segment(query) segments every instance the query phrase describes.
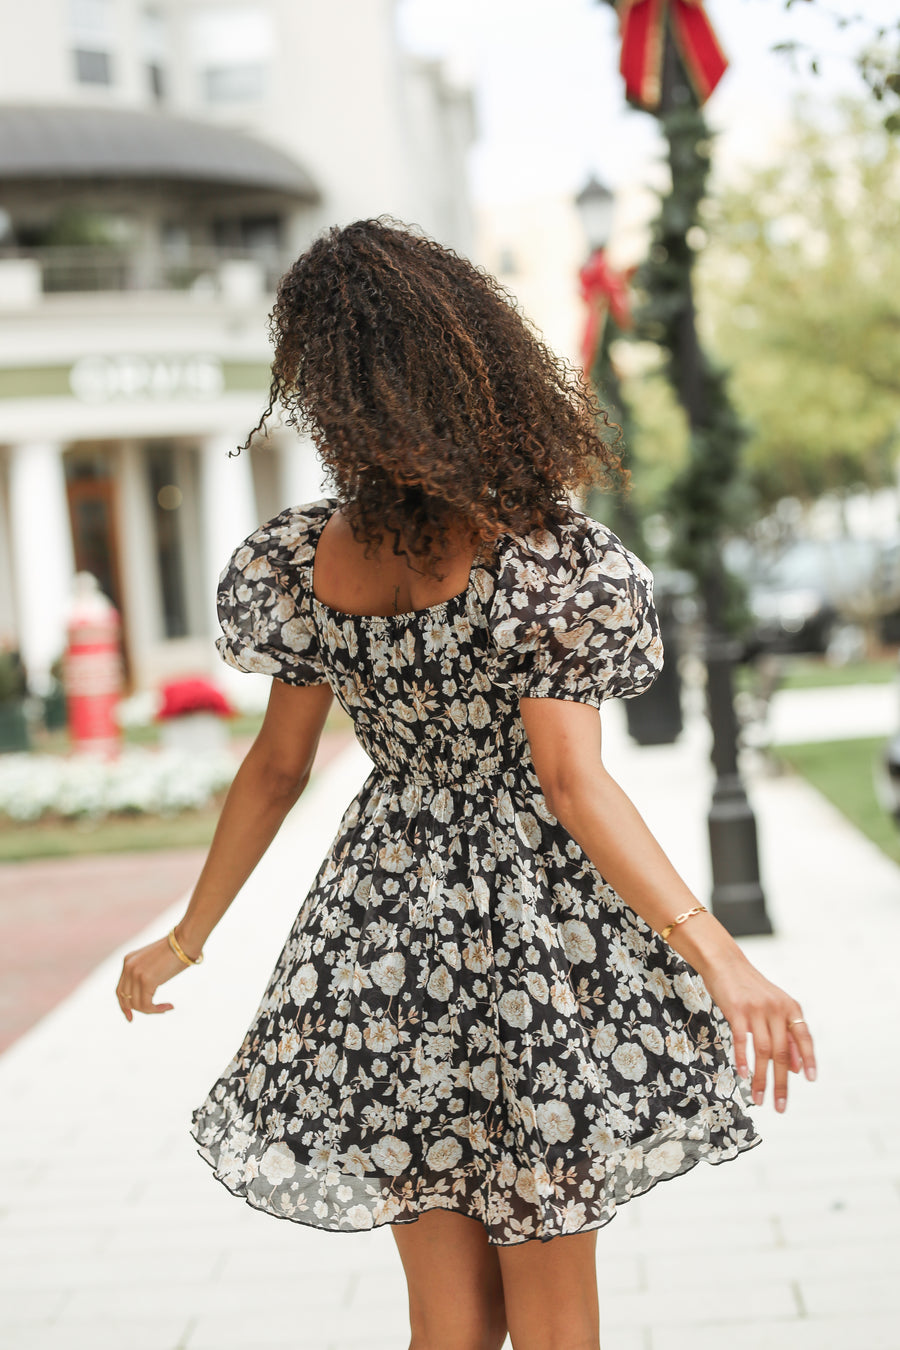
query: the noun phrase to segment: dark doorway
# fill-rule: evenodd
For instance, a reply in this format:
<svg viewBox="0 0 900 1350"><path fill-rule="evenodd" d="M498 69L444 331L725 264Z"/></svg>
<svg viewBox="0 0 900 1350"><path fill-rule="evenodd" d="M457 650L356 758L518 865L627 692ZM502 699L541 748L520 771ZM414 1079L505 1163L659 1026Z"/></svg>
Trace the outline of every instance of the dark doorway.
<svg viewBox="0 0 900 1350"><path fill-rule="evenodd" d="M101 590L118 611L121 625L126 682L130 685L130 662L125 637L127 630L124 595L119 564L118 510L117 487L112 468L110 453L106 448L73 449L66 456L67 494L76 571L90 572L96 577Z"/></svg>

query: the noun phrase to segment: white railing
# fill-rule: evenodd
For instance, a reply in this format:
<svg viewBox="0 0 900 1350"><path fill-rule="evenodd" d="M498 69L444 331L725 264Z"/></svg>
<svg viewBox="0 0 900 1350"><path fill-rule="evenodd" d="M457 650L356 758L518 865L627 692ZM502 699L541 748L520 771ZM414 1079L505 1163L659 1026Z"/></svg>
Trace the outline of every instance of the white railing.
<svg viewBox="0 0 900 1350"><path fill-rule="evenodd" d="M291 261L274 251L237 250L232 248L196 247L167 254L166 250L110 245L37 247L33 249L0 247L0 290L13 290L15 297L24 299L29 291L40 293L172 291L248 299L271 292ZM2 274L6 273L7 285L3 287Z"/></svg>

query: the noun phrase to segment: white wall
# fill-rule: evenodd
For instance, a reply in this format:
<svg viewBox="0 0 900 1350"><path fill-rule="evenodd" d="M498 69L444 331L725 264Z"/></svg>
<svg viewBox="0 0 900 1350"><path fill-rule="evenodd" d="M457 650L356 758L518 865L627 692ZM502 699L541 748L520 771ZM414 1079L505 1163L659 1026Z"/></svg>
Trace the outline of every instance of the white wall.
<svg viewBox="0 0 900 1350"><path fill-rule="evenodd" d="M515 296L528 316L538 327L551 347L559 354L574 362L578 362L584 322L584 308L580 295L579 270L587 257L587 246L574 203L566 197L545 197L526 202L484 204L477 213L477 257ZM514 272L504 271L504 257L508 254L517 266Z"/></svg>
<svg viewBox="0 0 900 1350"><path fill-rule="evenodd" d="M66 37L67 0L30 0L29 4L5 5L3 17L3 39L0 43L0 88L4 102L52 103L71 101L71 64Z"/></svg>
<svg viewBox="0 0 900 1350"><path fill-rule="evenodd" d="M4 102L118 104L138 106L148 101L148 92L142 65L139 26L142 0L114 0L111 9L111 34L114 80L112 86L81 85L75 80L68 0L28 0L27 4L5 4L2 18L3 40L0 45L0 97Z"/></svg>

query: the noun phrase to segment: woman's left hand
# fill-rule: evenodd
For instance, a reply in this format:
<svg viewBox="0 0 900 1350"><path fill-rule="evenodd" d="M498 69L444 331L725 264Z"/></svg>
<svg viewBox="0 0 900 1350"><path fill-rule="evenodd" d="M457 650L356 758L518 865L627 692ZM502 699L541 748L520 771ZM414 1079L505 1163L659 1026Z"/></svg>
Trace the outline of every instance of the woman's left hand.
<svg viewBox="0 0 900 1350"><path fill-rule="evenodd" d="M126 955L123 962L123 968L116 987L116 995L124 1015L129 1022L133 1020L133 1012L152 1013L162 1013L175 1007L172 1003L156 1004L153 999L157 987L188 968L172 951L167 938L164 937Z"/></svg>
<svg viewBox="0 0 900 1350"><path fill-rule="evenodd" d="M799 1073L802 1067L809 1082L815 1080L816 1070L813 1040L799 1003L790 995L763 976L740 951L733 958L702 969L701 974L708 992L728 1021L732 1029L737 1072L745 1079L750 1078L747 1050L748 1032L753 1038L754 1062L751 1086L754 1103L761 1106L765 1095L769 1060L772 1064L775 1111L782 1112L787 1106L788 1072Z"/></svg>

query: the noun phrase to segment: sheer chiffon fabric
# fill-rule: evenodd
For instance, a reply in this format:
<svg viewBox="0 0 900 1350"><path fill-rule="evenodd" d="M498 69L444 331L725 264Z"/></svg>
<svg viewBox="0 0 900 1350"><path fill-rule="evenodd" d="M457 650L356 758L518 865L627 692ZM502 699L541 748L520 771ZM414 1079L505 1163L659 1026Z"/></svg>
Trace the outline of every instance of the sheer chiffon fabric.
<svg viewBox="0 0 900 1350"><path fill-rule="evenodd" d="M606 527L573 509L563 523L525 537L507 536L473 565L466 591L436 605L391 617L342 614L319 601L312 588L316 540L338 501L327 499L277 515L238 546L220 580L218 650L229 664L298 685L329 682L374 767L346 812L287 938L244 1040L192 1116L191 1133L218 1180L260 1211L327 1230L347 1232L414 1220L428 1208L454 1209L482 1221L494 1246L597 1228L612 1219L618 1205L703 1161L720 1164L761 1142L749 1114L750 1092L734 1071L730 1028L697 975L616 893L546 806L518 709L520 697L573 700L599 708L605 698L638 696L656 679L663 657L649 571Z"/></svg>

